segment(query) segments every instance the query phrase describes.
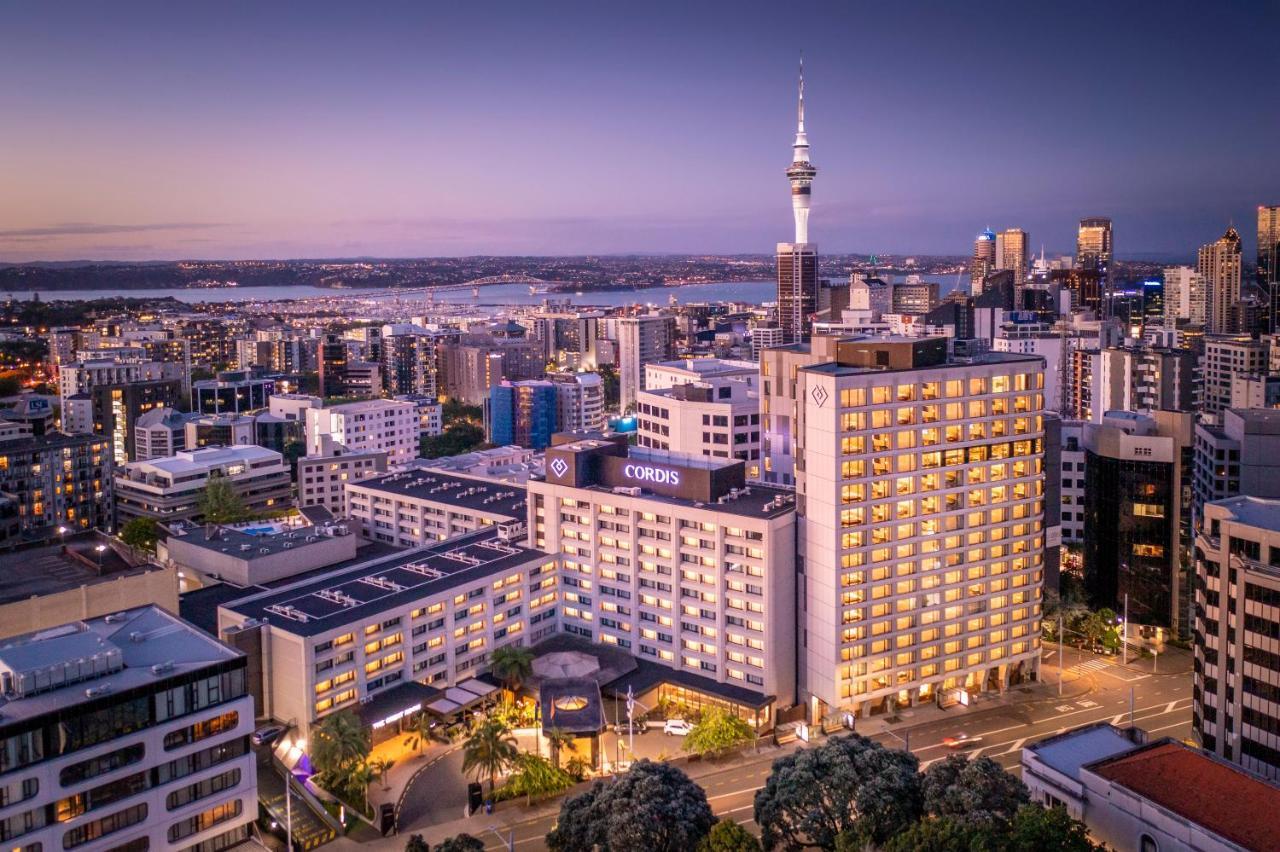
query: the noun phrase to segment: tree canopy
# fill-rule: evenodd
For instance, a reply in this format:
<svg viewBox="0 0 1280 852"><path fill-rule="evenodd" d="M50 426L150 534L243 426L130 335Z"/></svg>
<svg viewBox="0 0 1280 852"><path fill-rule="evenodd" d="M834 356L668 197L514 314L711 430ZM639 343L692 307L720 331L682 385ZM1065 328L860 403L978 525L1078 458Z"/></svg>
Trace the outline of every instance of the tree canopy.
<svg viewBox="0 0 1280 852"><path fill-rule="evenodd" d="M222 476L210 476L200 503L200 514L207 523L236 523L251 519L252 515L248 510L242 498L236 493L227 479Z"/></svg>
<svg viewBox="0 0 1280 852"><path fill-rule="evenodd" d="M490 784L490 794L496 786L497 776L514 764L519 754L517 744L510 731L503 723L495 719L487 719L481 723L463 745L463 759L462 772L467 773L475 772L477 779L487 777Z"/></svg>
<svg viewBox="0 0 1280 852"><path fill-rule="evenodd" d="M892 751L858 734L831 739L818 747L803 749L776 760L764 787L755 794L754 817L761 828L763 847L794 852L813 846L834 850L838 836L847 833L865 843L882 843L915 821L923 811L917 760L906 752Z"/></svg>
<svg viewBox="0 0 1280 852"><path fill-rule="evenodd" d="M521 753L514 762L515 770L504 785L503 790L519 796L525 796L528 803L532 803L532 798L564 792L576 783L570 774L556 766L548 759L535 754Z"/></svg>
<svg viewBox="0 0 1280 852"><path fill-rule="evenodd" d="M467 833L462 833L448 838L435 846L432 852L485 852L485 842Z"/></svg>
<svg viewBox="0 0 1280 852"><path fill-rule="evenodd" d="M719 708L711 708L703 712L699 720L685 738L681 748L695 754L713 756L726 753L752 742L755 737L754 731L749 724L736 715Z"/></svg>
<svg viewBox="0 0 1280 852"><path fill-rule="evenodd" d="M697 847L716 822L704 791L675 766L646 760L638 761L628 772L610 782L597 782L587 791L566 801L562 806L557 826L547 837L547 846L555 852L583 852L597 847L604 852L686 852Z"/></svg>
<svg viewBox="0 0 1280 852"><path fill-rule="evenodd" d="M357 793L363 794L365 762L370 752L371 744L369 733L352 710L344 710L324 718L313 732L310 753L312 764L320 777L322 784L346 795L350 798Z"/></svg>
<svg viewBox="0 0 1280 852"><path fill-rule="evenodd" d="M730 819L723 819L715 824L709 833L698 845L697 852L761 852L762 848L760 842L749 832L737 823Z"/></svg>
<svg viewBox="0 0 1280 852"><path fill-rule="evenodd" d="M136 550L154 554L156 549L156 545L160 537L160 527L158 521L153 517L141 516L132 519L123 525L120 531L120 538L127 545Z"/></svg>
<svg viewBox="0 0 1280 852"><path fill-rule="evenodd" d="M1005 770L992 759L984 757L972 760L961 754L954 754L932 764L923 774L922 783L924 810L931 815L971 822L1010 821L1021 806L1029 802L1029 792L1023 783Z"/></svg>
<svg viewBox="0 0 1280 852"><path fill-rule="evenodd" d="M529 648L513 645L506 645L494 650L489 660L491 673L501 680L513 694L518 692L526 679L532 674L533 653Z"/></svg>

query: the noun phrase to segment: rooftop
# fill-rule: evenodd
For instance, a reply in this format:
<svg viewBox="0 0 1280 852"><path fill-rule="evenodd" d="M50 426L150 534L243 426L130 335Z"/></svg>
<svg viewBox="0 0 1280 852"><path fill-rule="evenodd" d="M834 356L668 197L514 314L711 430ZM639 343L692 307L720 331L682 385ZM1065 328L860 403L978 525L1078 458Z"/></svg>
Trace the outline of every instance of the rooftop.
<svg viewBox="0 0 1280 852"><path fill-rule="evenodd" d="M756 362L714 358L690 358L646 364L645 368L659 368L670 371L682 371L695 374L700 377L725 376L733 376L745 373L758 374L759 366Z"/></svg>
<svg viewBox="0 0 1280 852"><path fill-rule="evenodd" d="M351 623L367 620L382 612L477 579L509 571L526 564L551 559L546 553L501 541L496 528L487 529L432 546L405 551L322 574L314 578L234 601L225 608L249 618L268 619L273 625L299 635L317 635Z"/></svg>
<svg viewBox="0 0 1280 852"><path fill-rule="evenodd" d="M1280 532L1280 499L1269 499L1242 495L1211 502L1207 505L1221 507L1227 509L1231 520L1262 529Z"/></svg>
<svg viewBox="0 0 1280 852"><path fill-rule="evenodd" d="M11 675L0 698L0 725L55 712L106 693L118 693L242 656L155 605L151 605L13 638L0 643L0 673Z"/></svg>
<svg viewBox="0 0 1280 852"><path fill-rule="evenodd" d="M523 486L511 483L472 478L441 470L409 470L349 483L348 488L359 490L367 489L384 493L457 506L485 513L524 521L526 517L526 491Z"/></svg>
<svg viewBox="0 0 1280 852"><path fill-rule="evenodd" d="M344 523L329 522L318 525L287 525L276 522L246 523L233 527L214 524L202 525L176 523L170 526L172 533L168 543L179 541L192 546L233 555L245 561L260 559L288 550L321 545L329 538L351 535L351 529Z"/></svg>
<svg viewBox="0 0 1280 852"><path fill-rule="evenodd" d="M1041 741L1028 747L1042 763L1070 778L1079 780L1081 767L1089 763L1131 751L1138 746L1122 730L1104 722L1069 731Z"/></svg>
<svg viewBox="0 0 1280 852"><path fill-rule="evenodd" d="M54 594L83 586L112 581L121 577L134 576L161 569L155 565L131 567L110 549L103 553L103 573L98 573L91 562L86 563L64 553L61 545L51 545L4 554L0 559L0 604ZM99 539L84 537L85 549L90 550L89 559L97 558L91 545ZM75 547L75 540L68 539L68 547Z"/></svg>
<svg viewBox="0 0 1280 852"><path fill-rule="evenodd" d="M1166 739L1090 765L1088 771L1130 790L1143 798L1248 850L1280 850L1280 822L1270 816L1280 812L1280 787L1216 757L1178 742Z"/></svg>
<svg viewBox="0 0 1280 852"><path fill-rule="evenodd" d="M238 463L251 464L255 462L270 461L283 462L283 456L276 451L255 445L243 445L231 447L209 447L179 452L172 456L144 461L132 462L122 466L129 470L142 473L161 472L176 476L204 472L230 464Z"/></svg>

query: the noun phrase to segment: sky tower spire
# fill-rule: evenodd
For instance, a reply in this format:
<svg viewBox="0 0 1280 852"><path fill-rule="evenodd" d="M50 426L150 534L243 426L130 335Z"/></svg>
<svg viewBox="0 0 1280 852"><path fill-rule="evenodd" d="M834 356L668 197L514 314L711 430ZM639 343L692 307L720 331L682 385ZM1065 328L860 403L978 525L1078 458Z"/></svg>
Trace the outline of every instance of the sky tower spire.
<svg viewBox="0 0 1280 852"><path fill-rule="evenodd" d="M797 128L793 149L793 162L786 172L792 187L793 214L795 219L795 242L801 244L808 243L808 223L811 187L817 169L810 162L809 145L805 128L803 56L801 56L799 70Z"/></svg>

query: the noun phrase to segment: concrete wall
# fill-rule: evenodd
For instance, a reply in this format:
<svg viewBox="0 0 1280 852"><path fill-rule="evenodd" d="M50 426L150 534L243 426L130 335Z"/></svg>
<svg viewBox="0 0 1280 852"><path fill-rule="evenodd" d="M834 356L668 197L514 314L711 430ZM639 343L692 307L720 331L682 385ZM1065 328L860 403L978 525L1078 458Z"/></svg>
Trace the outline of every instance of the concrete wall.
<svg viewBox="0 0 1280 852"><path fill-rule="evenodd" d="M176 572L173 568L158 568L140 574L126 575L53 594L0 605L0 639L150 604L156 604L175 614L178 610L178 586Z"/></svg>

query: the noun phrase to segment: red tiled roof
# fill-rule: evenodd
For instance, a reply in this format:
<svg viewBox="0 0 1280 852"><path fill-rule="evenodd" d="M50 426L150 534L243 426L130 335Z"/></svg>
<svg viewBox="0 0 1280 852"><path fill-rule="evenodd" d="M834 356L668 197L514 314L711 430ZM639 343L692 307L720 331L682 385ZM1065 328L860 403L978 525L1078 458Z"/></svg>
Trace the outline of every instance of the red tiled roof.
<svg viewBox="0 0 1280 852"><path fill-rule="evenodd" d="M1280 812L1280 788L1201 752L1176 742L1163 742L1093 764L1089 770L1247 849L1269 852L1280 849L1280 822L1273 817Z"/></svg>

